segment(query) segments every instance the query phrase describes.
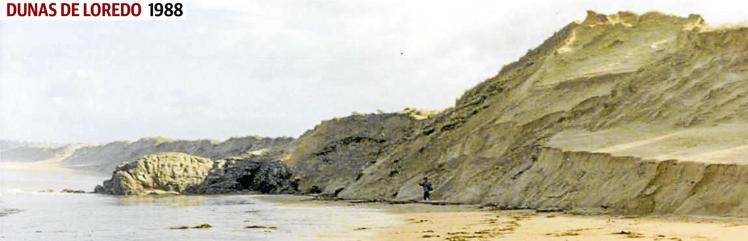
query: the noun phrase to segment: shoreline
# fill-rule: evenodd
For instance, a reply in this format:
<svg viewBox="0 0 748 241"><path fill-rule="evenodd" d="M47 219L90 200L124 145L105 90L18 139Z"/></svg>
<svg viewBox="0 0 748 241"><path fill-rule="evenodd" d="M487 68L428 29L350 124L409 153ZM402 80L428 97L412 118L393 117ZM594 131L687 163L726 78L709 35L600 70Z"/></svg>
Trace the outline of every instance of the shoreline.
<svg viewBox="0 0 748 241"><path fill-rule="evenodd" d="M748 228L748 218L726 217L664 215L629 216L623 215L583 215L560 212L538 212L534 210L493 210L482 208L478 205L435 205L420 203L394 204L379 202L353 202L342 200L315 200L310 196L302 196L282 197L274 195L264 195L257 198L283 206L324 207L342 206L375 209L394 216L397 221L378 227L360 227L359 230L368 231L367 235L361 232L363 240L390 240L395 241L404 240L446 240L451 241L474 240L578 240L582 241L605 240L634 240L638 239L657 240L743 240Z"/></svg>
<svg viewBox="0 0 748 241"><path fill-rule="evenodd" d="M605 214L597 215L589 215L566 212L539 212L535 210L499 210L473 204L371 201L365 200L332 200L316 199L312 195L232 194L224 194L247 196L271 203L283 208L328 208L334 213L336 207L359 208L386 214L388 217L375 221L352 220L333 230L321 231L313 235L320 240L336 239L367 240L444 240L451 241L474 240L578 240L582 241L647 239L652 240L744 240L744 236L748 231L748 217L689 216L685 215L656 215L634 216ZM42 171L32 167L29 171ZM40 163L36 165L23 165L40 167ZM52 161L44 164L54 164Z"/></svg>

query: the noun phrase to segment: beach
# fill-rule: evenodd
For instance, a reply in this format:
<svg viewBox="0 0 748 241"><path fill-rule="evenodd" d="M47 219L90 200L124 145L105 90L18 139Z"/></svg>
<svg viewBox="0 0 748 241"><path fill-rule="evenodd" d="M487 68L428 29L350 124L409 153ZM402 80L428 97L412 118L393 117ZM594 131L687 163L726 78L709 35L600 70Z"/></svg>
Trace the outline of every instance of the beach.
<svg viewBox="0 0 748 241"><path fill-rule="evenodd" d="M748 230L748 219L686 216L655 216L578 215L561 212L537 212L533 210L501 210L475 205L444 205L440 202L399 204L345 200L330 201L302 195L251 195L245 194L208 196L198 195L120 197L94 194L70 194L58 193L63 188L85 189L103 178L66 172L52 163L38 164L6 165L1 169L3 174L0 204L6 214L0 217L0 240L47 240L52 237L62 240L116 240L131 232L141 233L136 240L156 240L166 238L179 238L183 240L199 240L210 237L220 237L233 239L250 238L254 240L363 240L382 241L443 240L450 241L473 240L721 240L743 240ZM212 228L202 229L171 230L175 227L209 224ZM80 220L74 223L58 222L66 219ZM54 192L45 192L49 188Z"/></svg>
<svg viewBox="0 0 748 241"><path fill-rule="evenodd" d="M374 241L437 240L455 241L470 240L575 240L583 241L604 240L744 240L748 230L748 219L740 218L701 217L687 216L627 216L605 215L577 215L560 212L537 212L533 210L491 210L474 205L389 204L381 203L351 203L347 201L310 201L290 202L286 201L283 205L326 206L351 206L369 209L378 209L396 217L392 222L384 226L370 227L362 225L353 229L362 233L361 237L351 237Z"/></svg>

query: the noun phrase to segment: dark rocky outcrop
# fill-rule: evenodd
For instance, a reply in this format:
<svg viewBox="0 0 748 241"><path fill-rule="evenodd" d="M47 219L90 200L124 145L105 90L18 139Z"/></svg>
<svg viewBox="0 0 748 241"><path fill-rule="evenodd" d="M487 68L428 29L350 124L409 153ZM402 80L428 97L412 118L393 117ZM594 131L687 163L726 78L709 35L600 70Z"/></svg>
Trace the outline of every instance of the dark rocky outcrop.
<svg viewBox="0 0 748 241"><path fill-rule="evenodd" d="M310 193L336 194L349 184L355 181L365 168L375 163L379 157L410 134L417 122L416 118L407 113L391 113L387 114L375 114L355 115L347 117L324 121L311 130L302 135L294 144L293 148L285 162L293 167L299 182L301 190Z"/></svg>
<svg viewBox="0 0 748 241"><path fill-rule="evenodd" d="M190 193L203 194L216 194L251 191L256 192L272 194L287 193L297 193L297 185L293 179L291 170L284 164L277 160L277 156L266 154L262 155L252 155L245 157L236 157L216 161L214 168L209 173L201 184L194 189L190 190Z"/></svg>
<svg viewBox="0 0 748 241"><path fill-rule="evenodd" d="M191 226L182 226L170 227L169 229L177 230L194 229L207 229L212 228L212 225L205 223L203 224L202 224Z"/></svg>
<svg viewBox="0 0 748 241"><path fill-rule="evenodd" d="M60 191L62 193L71 193L78 194L87 193L83 190L77 190L69 188L65 188Z"/></svg>

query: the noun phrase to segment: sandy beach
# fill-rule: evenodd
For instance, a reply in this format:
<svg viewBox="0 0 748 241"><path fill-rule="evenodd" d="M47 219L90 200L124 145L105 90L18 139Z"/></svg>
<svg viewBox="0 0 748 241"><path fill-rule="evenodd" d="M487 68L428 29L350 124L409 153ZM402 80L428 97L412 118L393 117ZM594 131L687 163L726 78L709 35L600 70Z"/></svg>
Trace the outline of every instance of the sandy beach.
<svg viewBox="0 0 748 241"><path fill-rule="evenodd" d="M636 217L632 218L600 216L577 216L552 213L536 213L529 211L500 212L472 211L467 212L453 211L420 212L404 213L399 216L406 221L405 224L391 226L380 231L373 240L446 240L450 241L465 240L626 240L635 239L658 240L745 240L748 227L744 221L689 221L685 218L671 220L667 219L648 217Z"/></svg>
<svg viewBox="0 0 748 241"><path fill-rule="evenodd" d="M582 241L617 240L745 240L748 233L748 219L734 218L680 216L640 216L576 215L557 212L536 212L532 210L490 210L472 205L452 205L444 206L424 204L351 203L346 201L308 201L304 201L304 197L290 198L298 201L274 197L269 200L292 206L336 206L340 205L379 209L396 217L395 222L373 227L357 227L348 234L352 240L392 241L435 240L457 241L470 240L488 241L493 240L578 240Z"/></svg>

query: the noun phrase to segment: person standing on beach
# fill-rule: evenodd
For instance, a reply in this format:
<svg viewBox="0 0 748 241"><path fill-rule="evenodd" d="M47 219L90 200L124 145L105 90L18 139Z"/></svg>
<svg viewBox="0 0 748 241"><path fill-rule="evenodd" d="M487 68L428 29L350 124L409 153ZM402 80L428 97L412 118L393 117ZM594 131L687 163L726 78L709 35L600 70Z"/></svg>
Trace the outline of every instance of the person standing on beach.
<svg viewBox="0 0 748 241"><path fill-rule="evenodd" d="M430 193L433 189L432 184L428 179L428 177L423 177L423 182L419 183L423 190L423 199L424 201L431 200L430 197Z"/></svg>

